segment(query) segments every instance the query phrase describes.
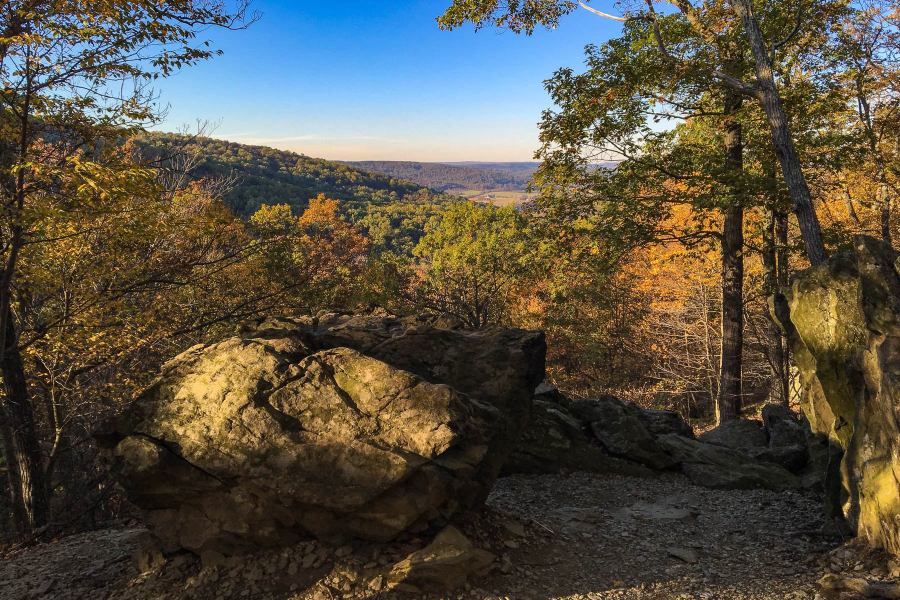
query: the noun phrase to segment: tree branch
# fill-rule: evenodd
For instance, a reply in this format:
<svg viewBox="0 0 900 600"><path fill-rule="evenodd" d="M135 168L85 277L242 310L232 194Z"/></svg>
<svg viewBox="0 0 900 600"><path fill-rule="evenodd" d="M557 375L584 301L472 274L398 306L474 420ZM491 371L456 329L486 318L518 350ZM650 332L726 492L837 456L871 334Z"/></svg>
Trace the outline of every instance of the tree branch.
<svg viewBox="0 0 900 600"><path fill-rule="evenodd" d="M632 17L619 17L602 12L592 8L586 5L582 0L578 0L581 7L599 16L621 22L628 22L636 19Z"/></svg>

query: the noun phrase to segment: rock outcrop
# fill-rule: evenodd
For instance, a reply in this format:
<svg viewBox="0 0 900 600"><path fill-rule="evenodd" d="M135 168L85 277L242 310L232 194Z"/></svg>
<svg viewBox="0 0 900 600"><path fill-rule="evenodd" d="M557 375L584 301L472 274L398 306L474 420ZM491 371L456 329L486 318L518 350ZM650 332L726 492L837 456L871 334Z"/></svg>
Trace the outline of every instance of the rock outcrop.
<svg viewBox="0 0 900 600"><path fill-rule="evenodd" d="M793 447L771 447L768 430L762 422L747 420L729 422L695 440L691 427L674 411L645 409L607 394L598 398L571 401L553 388L542 385L535 397L533 417L520 438L503 472L510 473L550 473L565 469L648 477L663 471L681 470L694 482L705 487L727 489L763 488L776 490L798 488L805 483L800 477L808 455L805 444L798 450ZM803 427L791 413L767 409L773 416L768 420L782 427ZM785 434L777 439L795 439ZM800 452L799 460L793 455Z"/></svg>
<svg viewBox="0 0 900 600"><path fill-rule="evenodd" d="M784 295L773 298L772 312L782 324L791 341L802 384L801 404L814 432L827 437L832 446L843 451L839 471L834 463L841 453L825 449L816 450L812 461L826 476L826 493L832 507L839 507L852 528L874 545L900 554L900 279L898 259L900 255L887 245L871 237L855 237L853 250L837 254L824 264L807 270L794 277Z"/></svg>
<svg viewBox="0 0 900 600"><path fill-rule="evenodd" d="M698 439L702 442L736 450L755 448L764 448L768 446L767 434L762 423L749 419L734 419L722 423L717 427L700 435Z"/></svg>
<svg viewBox="0 0 900 600"><path fill-rule="evenodd" d="M698 439L705 443L735 450L745 457L761 462L777 465L796 475L804 478L804 487L815 487L820 479L814 469L808 468L809 460L810 428L808 422L802 420L790 409L781 405L769 404L762 409L762 422L751 419L738 419L725 422L713 429L702 434Z"/></svg>
<svg viewBox="0 0 900 600"><path fill-rule="evenodd" d="M692 439L696 438L693 429L678 412L671 410L649 409L642 408L633 402L624 402L625 408L635 416L644 426L649 433L655 436L673 434Z"/></svg>
<svg viewBox="0 0 900 600"><path fill-rule="evenodd" d="M778 489L789 489L800 488L801 480L780 466L751 459L738 451L728 448L670 434L659 437L659 443L681 466L683 472L696 484L711 488L726 489L747 489L751 488Z"/></svg>
<svg viewBox="0 0 900 600"><path fill-rule="evenodd" d="M612 455L629 459L657 470L673 467L677 463L658 444L639 418L622 402L613 396L606 395L596 399L583 400L572 403L571 412L583 422L587 423L601 445Z"/></svg>
<svg viewBox="0 0 900 600"><path fill-rule="evenodd" d="M562 469L639 476L650 476L654 473L636 462L611 456L585 433L585 424L576 418L561 404L541 399L542 395L536 395L533 405L532 417L516 444L515 450L503 467L503 474L528 473L554 473Z"/></svg>
<svg viewBox="0 0 900 600"><path fill-rule="evenodd" d="M476 333L439 329L417 320L388 317L327 315L317 319L267 319L249 325L239 337L191 349L166 364L159 379L119 418L105 427L96 437L111 459L113 472L132 502L144 511L145 521L167 553L178 549L229 555L261 547L286 545L310 536L329 541L353 538L387 541L407 531L437 530L461 511L478 506L485 499L522 426L528 419L533 391L543 378L544 342L542 333L493 328Z"/></svg>

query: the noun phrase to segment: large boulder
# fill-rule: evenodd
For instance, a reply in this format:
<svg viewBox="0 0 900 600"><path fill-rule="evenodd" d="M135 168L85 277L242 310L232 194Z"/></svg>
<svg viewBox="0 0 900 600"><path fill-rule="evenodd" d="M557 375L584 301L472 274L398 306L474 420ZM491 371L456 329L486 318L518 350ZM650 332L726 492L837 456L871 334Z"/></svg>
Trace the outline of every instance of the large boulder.
<svg viewBox="0 0 900 600"><path fill-rule="evenodd" d="M689 439L678 435L670 434L658 438L659 445L679 463L684 473L696 484L711 488L730 489L764 488L774 490L799 488L801 483L799 478L778 465L760 462L749 458L740 452L732 449Z"/></svg>
<svg viewBox="0 0 900 600"><path fill-rule="evenodd" d="M612 455L634 461L654 469L660 470L675 466L675 461L660 448L655 439L640 420L626 407L625 403L610 395L600 396L600 398L576 401L571 404L570 410L580 421L587 423L601 445Z"/></svg>
<svg viewBox="0 0 900 600"><path fill-rule="evenodd" d="M853 250L837 254L824 264L809 269L793 278L790 288L772 299L773 313L788 334L799 370L801 383L801 406L814 432L827 437L831 444L844 452L839 471L833 465L840 454L829 450L815 452L813 460L826 475L825 485L829 507L839 507L853 529L874 545L900 554L900 275L897 271L899 254L888 245L869 237L855 237Z"/></svg>
<svg viewBox="0 0 900 600"><path fill-rule="evenodd" d="M776 464L783 467L792 473L799 475L804 472L809 460L809 454L807 446L794 445L796 446L781 446L761 448L750 448L742 451L743 454L758 461Z"/></svg>
<svg viewBox="0 0 900 600"><path fill-rule="evenodd" d="M542 383L535 389L534 398L535 401L542 401L562 408L567 410L571 404L571 400L557 388L546 383Z"/></svg>
<svg viewBox="0 0 900 600"><path fill-rule="evenodd" d="M228 555L260 547L288 544L309 536L335 541L350 537L386 541L404 532L439 528L460 511L479 505L486 498L521 424L528 419L532 392L543 377L543 336L539 333L500 329L472 333L436 329L420 322L386 317L350 317L334 315L318 320L267 319L246 328L242 335L215 344L194 347L166 364L159 379L118 419L106 425L96 438L111 459L113 473L167 552L179 549Z"/></svg>
<svg viewBox="0 0 900 600"><path fill-rule="evenodd" d="M544 333L494 327L464 333L456 324L439 317L412 317L400 319L389 316L350 315L339 313L322 313L314 319L291 320L266 318L247 325L245 331L263 333L269 328L296 328L317 349L340 347L352 348L395 367L412 373L432 383L446 385L499 409L501 424L489 444L483 467L475 476L480 482L482 494L477 501L485 501L494 481L512 451L522 431L529 421L534 391L544 379L546 345Z"/></svg>
<svg viewBox="0 0 900 600"><path fill-rule="evenodd" d="M800 475L807 481L812 474L814 484L818 478L818 470L808 468L810 453L809 448L811 432L808 422L796 415L790 408L777 404L769 404L763 407L761 414L768 441L768 448L753 448L749 449L749 455L756 459L781 465L793 473ZM805 487L811 487L808 482Z"/></svg>

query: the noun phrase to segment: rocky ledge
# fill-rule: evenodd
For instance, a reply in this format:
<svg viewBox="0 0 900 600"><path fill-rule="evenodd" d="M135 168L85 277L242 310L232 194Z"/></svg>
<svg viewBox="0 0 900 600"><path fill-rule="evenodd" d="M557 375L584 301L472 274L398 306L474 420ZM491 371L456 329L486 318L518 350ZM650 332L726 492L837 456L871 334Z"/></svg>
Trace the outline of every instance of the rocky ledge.
<svg viewBox="0 0 900 600"><path fill-rule="evenodd" d="M695 483L706 487L725 489L820 489L822 485L822 462L828 450L812 434L808 423L785 407L768 405L762 411L763 421L744 419L727 422L695 439L694 433L677 412L642 408L607 394L598 398L572 401L554 388L542 385L535 395L532 419L525 429L504 469L506 473L554 473L564 469L647 477L670 471L681 471Z"/></svg>

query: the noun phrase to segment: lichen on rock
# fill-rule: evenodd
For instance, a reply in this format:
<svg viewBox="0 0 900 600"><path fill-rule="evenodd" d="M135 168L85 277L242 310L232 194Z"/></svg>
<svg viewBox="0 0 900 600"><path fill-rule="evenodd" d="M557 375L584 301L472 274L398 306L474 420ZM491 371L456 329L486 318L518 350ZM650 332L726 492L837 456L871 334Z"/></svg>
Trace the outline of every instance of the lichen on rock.
<svg viewBox="0 0 900 600"><path fill-rule="evenodd" d="M245 328L241 336L188 350L165 365L160 378L121 416L96 435L129 499L144 511L145 522L168 553L183 548L195 553L214 552L226 556L259 548L286 545L311 536L330 541L352 538L387 541L404 532L438 529L461 511L478 506L486 498L521 424L528 417L533 390L543 377L544 344L542 333L499 329L473 333L436 329L420 322L389 317L328 315L319 319L266 319Z"/></svg>
<svg viewBox="0 0 900 600"><path fill-rule="evenodd" d="M801 404L814 432L827 437L831 444L843 451L839 469L832 463L841 453L823 453L825 463L820 468L827 473L826 488L831 513L843 513L854 530L876 546L900 554L900 345L900 275L897 270L899 254L886 244L865 235L854 238L854 250L837 254L824 264L809 269L795 276L789 289L772 300L773 312L789 336L801 379Z"/></svg>

